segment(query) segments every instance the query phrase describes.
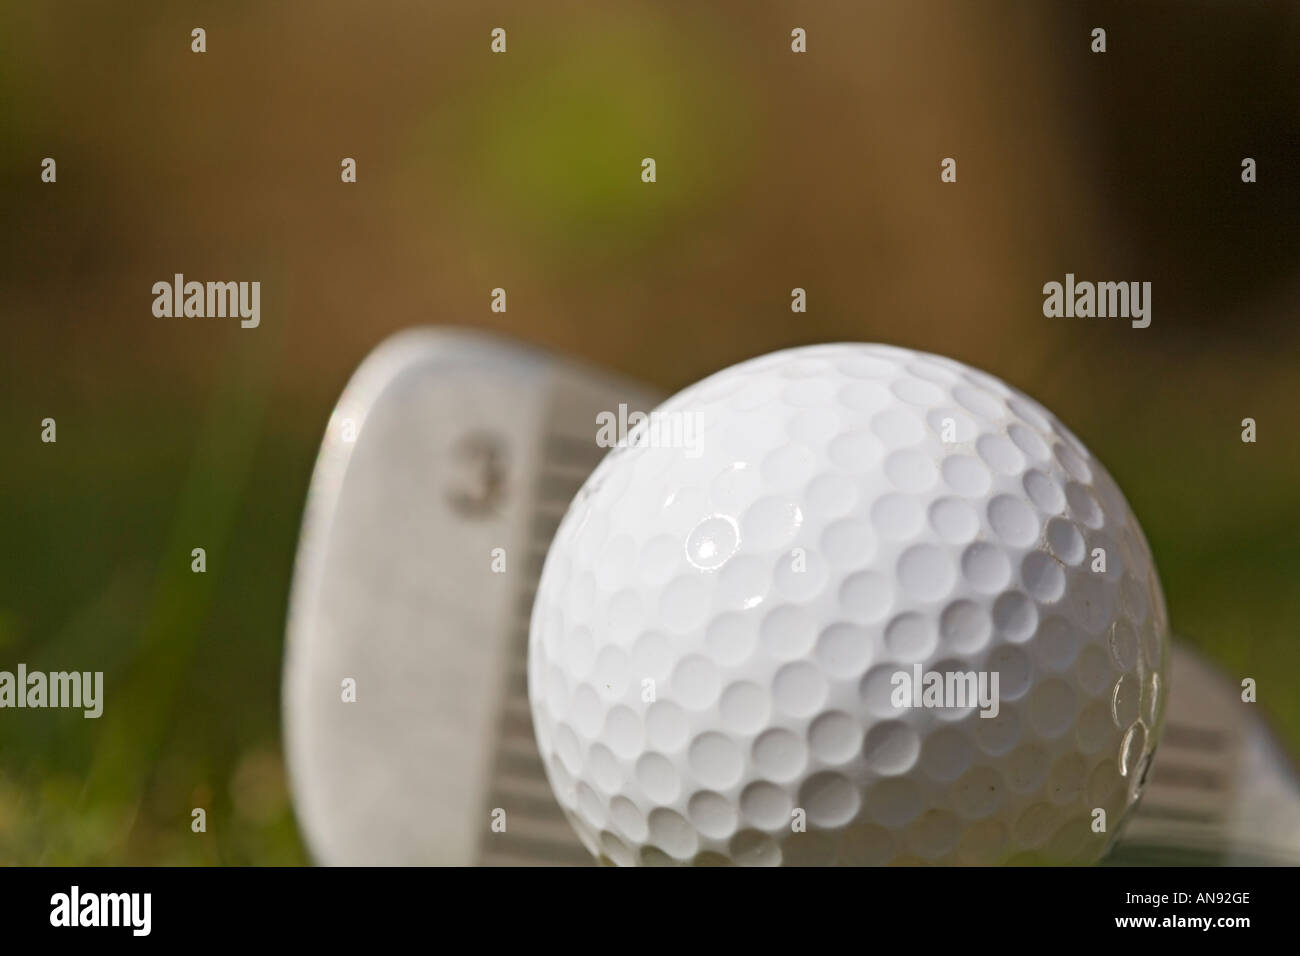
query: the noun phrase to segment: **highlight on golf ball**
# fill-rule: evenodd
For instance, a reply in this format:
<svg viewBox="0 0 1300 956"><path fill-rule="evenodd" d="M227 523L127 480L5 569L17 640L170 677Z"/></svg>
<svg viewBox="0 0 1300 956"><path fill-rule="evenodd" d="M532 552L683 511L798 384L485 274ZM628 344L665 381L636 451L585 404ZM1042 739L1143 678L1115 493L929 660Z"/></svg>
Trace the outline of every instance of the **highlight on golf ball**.
<svg viewBox="0 0 1300 956"><path fill-rule="evenodd" d="M725 369L667 399L603 460L572 502L546 558L532 614L528 659L529 694L540 753L557 799L588 851L611 864L906 864L1091 863L1104 856L1137 801L1163 724L1168 631L1164 598L1144 534L1114 480L1078 439L1038 402L986 373L939 356L875 344L833 344L780 351Z"/></svg>

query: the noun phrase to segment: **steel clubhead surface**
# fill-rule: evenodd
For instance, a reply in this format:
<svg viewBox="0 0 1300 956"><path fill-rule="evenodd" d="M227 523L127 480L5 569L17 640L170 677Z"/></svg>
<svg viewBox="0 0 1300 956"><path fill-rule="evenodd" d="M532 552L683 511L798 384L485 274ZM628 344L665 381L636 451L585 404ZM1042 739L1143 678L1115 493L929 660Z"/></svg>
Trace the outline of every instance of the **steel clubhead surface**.
<svg viewBox="0 0 1300 956"><path fill-rule="evenodd" d="M422 328L394 334L366 359L347 386L330 420L312 479L294 574L283 682L283 709L289 775L300 825L315 860L327 864L590 863L553 798L534 743L525 673L528 620L535 586L552 534L573 495L607 449L597 446L596 414L626 405L648 411L657 400L646 389L498 338L468 331ZM505 832L493 828L494 811L504 811ZM355 702L344 701L348 680L354 682Z"/></svg>

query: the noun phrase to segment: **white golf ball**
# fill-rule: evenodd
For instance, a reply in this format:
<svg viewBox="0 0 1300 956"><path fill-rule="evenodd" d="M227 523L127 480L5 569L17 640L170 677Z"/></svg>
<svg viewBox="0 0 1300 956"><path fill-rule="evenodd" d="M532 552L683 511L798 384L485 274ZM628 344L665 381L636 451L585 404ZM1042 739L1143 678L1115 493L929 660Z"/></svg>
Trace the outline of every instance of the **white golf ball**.
<svg viewBox="0 0 1300 956"><path fill-rule="evenodd" d="M1168 633L1163 596L1145 537L1115 482L1077 438L1037 402L987 374L946 358L883 345L837 344L780 351L724 370L672 397L590 476L561 523L543 569L532 617L528 664L531 705L540 751L557 799L587 848L603 863L817 864L1091 862L1103 856L1139 795L1162 724Z"/></svg>

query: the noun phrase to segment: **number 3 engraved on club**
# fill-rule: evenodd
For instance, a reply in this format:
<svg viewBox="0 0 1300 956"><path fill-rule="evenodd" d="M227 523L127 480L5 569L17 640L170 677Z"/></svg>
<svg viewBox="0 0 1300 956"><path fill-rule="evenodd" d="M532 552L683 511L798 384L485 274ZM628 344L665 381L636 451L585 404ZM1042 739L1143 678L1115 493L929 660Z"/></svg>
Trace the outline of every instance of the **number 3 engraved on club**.
<svg viewBox="0 0 1300 956"><path fill-rule="evenodd" d="M467 517L481 518L498 513L505 493L506 469L504 445L497 437L483 432L472 432L462 437L453 448L452 455L453 480L446 497L453 509Z"/></svg>

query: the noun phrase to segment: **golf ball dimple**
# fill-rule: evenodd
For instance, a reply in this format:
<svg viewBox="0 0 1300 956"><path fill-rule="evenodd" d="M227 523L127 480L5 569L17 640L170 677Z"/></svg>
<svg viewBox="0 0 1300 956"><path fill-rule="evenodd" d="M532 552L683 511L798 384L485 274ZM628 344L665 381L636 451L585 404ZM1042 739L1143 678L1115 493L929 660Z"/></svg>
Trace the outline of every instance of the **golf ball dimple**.
<svg viewBox="0 0 1300 956"><path fill-rule="evenodd" d="M1161 728L1168 638L1164 601L1146 540L1116 484L1076 437L1040 404L996 379L949 359L882 345L846 344L789 349L731 367L679 393L655 410L661 421L687 423L611 451L575 498L551 546L535 599L528 659L530 698L540 751L558 801L587 848L603 862L621 864L1087 863L1103 857L1137 798ZM899 694L917 676L936 696Z"/></svg>

